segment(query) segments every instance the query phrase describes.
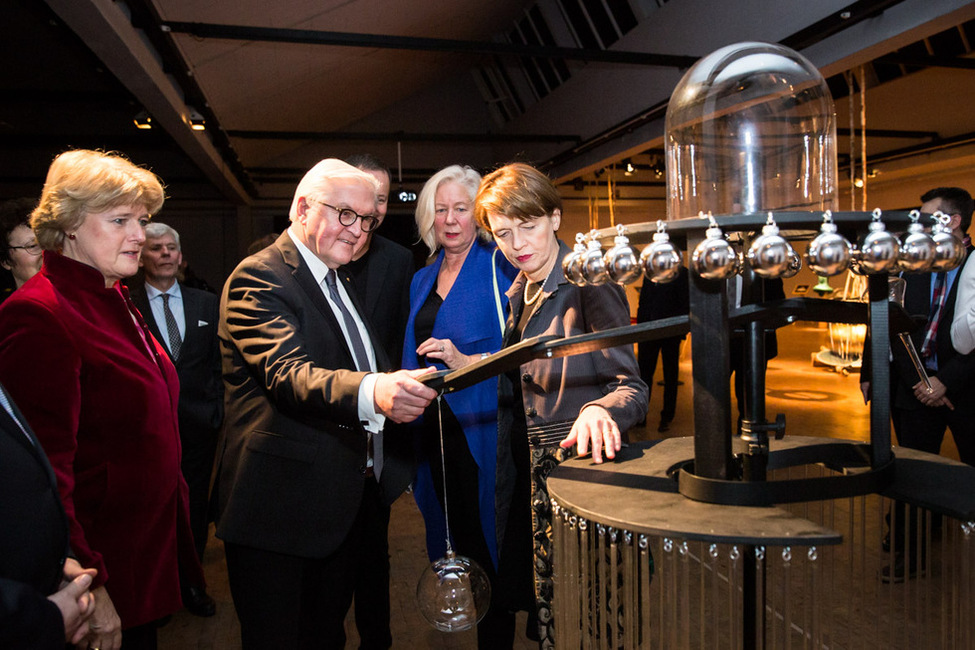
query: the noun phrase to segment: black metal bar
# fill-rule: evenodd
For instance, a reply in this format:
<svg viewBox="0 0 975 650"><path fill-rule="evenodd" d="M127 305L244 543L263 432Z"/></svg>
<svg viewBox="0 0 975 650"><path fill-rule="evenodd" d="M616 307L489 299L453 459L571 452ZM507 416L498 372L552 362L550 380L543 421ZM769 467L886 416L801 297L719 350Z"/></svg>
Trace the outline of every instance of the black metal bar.
<svg viewBox="0 0 975 650"><path fill-rule="evenodd" d="M922 67L941 67L957 69L975 70L975 60L959 57L935 56L919 56L902 52L894 52L889 54L883 55L875 59L874 63L884 63Z"/></svg>
<svg viewBox="0 0 975 650"><path fill-rule="evenodd" d="M729 374L729 335L727 323L728 305L725 281L705 280L693 273L689 290L691 322L690 327L692 339L692 360L695 448L695 468L701 475L710 478L728 479L732 476L731 424Z"/></svg>
<svg viewBox="0 0 975 650"><path fill-rule="evenodd" d="M381 141L426 142L489 143L499 143L542 142L546 143L579 142L582 136L570 134L515 134L495 133L399 132L292 131L246 130L226 130L227 136L248 139L336 141Z"/></svg>
<svg viewBox="0 0 975 650"><path fill-rule="evenodd" d="M871 467L877 468L887 464L892 459L891 442L890 403L891 394L889 358L890 352L890 317L888 279L886 275L869 275L868 285L869 295L869 322L871 369L869 380L871 392L870 423L871 453Z"/></svg>
<svg viewBox="0 0 975 650"><path fill-rule="evenodd" d="M502 55L551 59L577 60L581 61L668 67L683 69L692 66L700 57L642 52L572 48L498 42L469 41L435 38L280 28L190 22L166 21L159 26L164 31L189 34L201 38L353 47L458 53L495 56Z"/></svg>

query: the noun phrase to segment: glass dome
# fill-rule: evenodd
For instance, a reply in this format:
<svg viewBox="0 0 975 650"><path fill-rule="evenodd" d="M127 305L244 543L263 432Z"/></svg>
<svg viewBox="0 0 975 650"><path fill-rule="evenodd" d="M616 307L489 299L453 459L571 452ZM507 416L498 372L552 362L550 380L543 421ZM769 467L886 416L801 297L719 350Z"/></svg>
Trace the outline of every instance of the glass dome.
<svg viewBox="0 0 975 650"><path fill-rule="evenodd" d="M695 217L701 212L716 214L749 214L772 210L821 211L834 208L836 201L836 131L834 103L822 75L808 60L785 46L747 41L723 47L697 62L682 78L671 97L667 111L665 144L667 165L668 219Z"/></svg>

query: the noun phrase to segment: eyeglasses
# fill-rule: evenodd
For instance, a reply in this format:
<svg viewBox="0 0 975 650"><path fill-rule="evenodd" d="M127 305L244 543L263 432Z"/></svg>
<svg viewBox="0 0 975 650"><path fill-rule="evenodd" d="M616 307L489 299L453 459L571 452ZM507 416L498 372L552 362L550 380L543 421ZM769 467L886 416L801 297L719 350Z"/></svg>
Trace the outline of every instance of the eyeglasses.
<svg viewBox="0 0 975 650"><path fill-rule="evenodd" d="M29 254L33 256L39 256L42 252L42 247L38 243L34 242L34 243L22 246L9 246L8 248L12 250L15 249L19 249L23 250Z"/></svg>
<svg viewBox="0 0 975 650"><path fill-rule="evenodd" d="M339 208L325 203L316 199L310 199L313 201L338 212L339 223L344 226L351 226L355 223L356 219L361 219L361 227L364 232L370 232L374 230L379 226L380 220L378 217L371 215L361 215L354 211L348 208Z"/></svg>

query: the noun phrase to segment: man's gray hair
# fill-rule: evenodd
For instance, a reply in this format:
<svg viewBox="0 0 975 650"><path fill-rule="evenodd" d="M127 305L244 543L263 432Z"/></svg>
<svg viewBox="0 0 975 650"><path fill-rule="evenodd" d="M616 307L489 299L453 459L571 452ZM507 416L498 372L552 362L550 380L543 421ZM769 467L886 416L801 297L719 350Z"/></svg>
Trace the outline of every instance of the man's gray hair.
<svg viewBox="0 0 975 650"><path fill-rule="evenodd" d="M167 224L159 222L150 222L145 229L145 234L147 239L153 239L162 237L166 235L172 235L177 246L177 250L181 250L180 237L177 231Z"/></svg>
<svg viewBox="0 0 975 650"><path fill-rule="evenodd" d="M289 215L292 222L297 218L299 201L302 197L317 196L330 190L330 181L351 180L365 185L371 188L374 194L379 191L379 182L371 175L338 159L326 159L319 162L307 172L297 186Z"/></svg>

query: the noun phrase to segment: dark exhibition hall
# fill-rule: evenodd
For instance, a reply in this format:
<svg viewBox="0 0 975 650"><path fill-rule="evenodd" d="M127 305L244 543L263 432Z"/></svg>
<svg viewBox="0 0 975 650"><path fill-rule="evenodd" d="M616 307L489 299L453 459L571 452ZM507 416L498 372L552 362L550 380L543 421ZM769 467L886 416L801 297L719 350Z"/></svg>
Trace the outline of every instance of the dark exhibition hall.
<svg viewBox="0 0 975 650"><path fill-rule="evenodd" d="M0 149L0 274L0 648L112 650L369 648L975 649L975 263L969 265L975 185L975 3L961 0L287 0L7 0L0 7Z"/></svg>

